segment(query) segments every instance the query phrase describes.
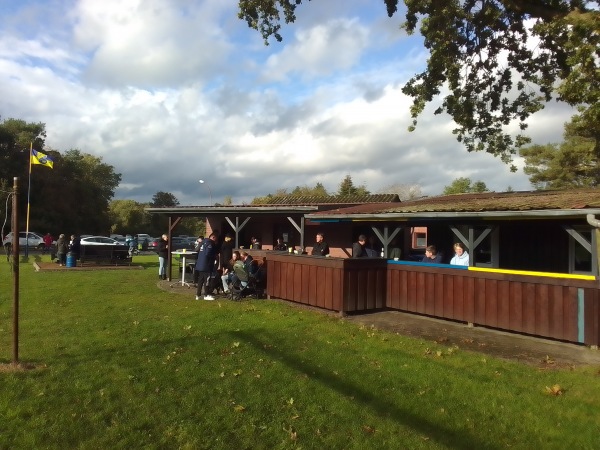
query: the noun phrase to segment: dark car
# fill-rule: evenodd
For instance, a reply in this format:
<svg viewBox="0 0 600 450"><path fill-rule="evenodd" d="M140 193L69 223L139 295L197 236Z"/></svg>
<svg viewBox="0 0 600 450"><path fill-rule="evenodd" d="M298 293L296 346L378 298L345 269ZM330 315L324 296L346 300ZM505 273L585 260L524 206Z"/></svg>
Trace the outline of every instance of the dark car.
<svg viewBox="0 0 600 450"><path fill-rule="evenodd" d="M194 246L186 239L177 237L173 237L171 241L171 243L170 250L174 251L184 249L189 250L194 248Z"/></svg>
<svg viewBox="0 0 600 450"><path fill-rule="evenodd" d="M160 238L154 238L148 242L148 250L151 251L157 251L159 246Z"/></svg>

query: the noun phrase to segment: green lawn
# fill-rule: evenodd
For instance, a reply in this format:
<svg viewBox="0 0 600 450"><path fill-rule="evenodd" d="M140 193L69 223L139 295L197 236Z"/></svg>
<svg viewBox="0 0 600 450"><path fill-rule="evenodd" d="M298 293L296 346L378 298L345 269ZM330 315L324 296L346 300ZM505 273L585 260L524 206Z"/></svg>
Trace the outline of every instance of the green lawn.
<svg viewBox="0 0 600 450"><path fill-rule="evenodd" d="M30 264L20 264L20 361L36 368L18 371L9 370L12 353L12 276L8 262L0 265L0 363L5 363L0 375L0 449L33 449L177 448L192 449L359 449L440 448L481 449L520 448L591 449L600 447L600 367L546 371L359 326L324 314L269 300L205 302L193 300L193 289L187 297L158 290L156 257L137 257L146 270L34 272ZM558 385L562 395L551 395L546 388Z"/></svg>

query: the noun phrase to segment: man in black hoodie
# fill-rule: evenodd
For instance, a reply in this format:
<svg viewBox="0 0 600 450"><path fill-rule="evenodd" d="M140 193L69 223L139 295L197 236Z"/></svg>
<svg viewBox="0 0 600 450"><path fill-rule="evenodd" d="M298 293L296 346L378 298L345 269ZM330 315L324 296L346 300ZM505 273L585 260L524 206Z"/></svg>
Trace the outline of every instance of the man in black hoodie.
<svg viewBox="0 0 600 450"><path fill-rule="evenodd" d="M203 290L204 290L204 300L212 301L214 298L207 290L210 278L215 270L215 262L217 255L216 243L217 235L213 232L209 237L203 240L198 252L195 269L198 273L196 300L199 300Z"/></svg>

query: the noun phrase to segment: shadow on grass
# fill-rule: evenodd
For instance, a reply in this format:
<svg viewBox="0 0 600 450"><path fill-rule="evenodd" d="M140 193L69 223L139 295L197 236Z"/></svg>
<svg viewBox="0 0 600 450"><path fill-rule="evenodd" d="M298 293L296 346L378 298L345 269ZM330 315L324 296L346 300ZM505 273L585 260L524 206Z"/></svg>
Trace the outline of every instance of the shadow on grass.
<svg viewBox="0 0 600 450"><path fill-rule="evenodd" d="M343 380L331 374L331 372L309 364L305 361L301 361L293 352L287 352L279 351L270 344L277 340L275 335L269 339L259 339L256 333L250 333L243 331L239 331L230 334L237 339L241 338L258 350L282 362L291 368L303 373L311 373L311 378L315 378L332 389L363 403L365 407L372 408L379 414L383 416L388 415L397 421L406 425L445 446L458 449L497 449L498 447L489 442L482 441L476 438L439 425L413 414L410 410L404 409L383 397L374 397L373 393L360 386ZM270 334L264 330L254 330L260 333Z"/></svg>

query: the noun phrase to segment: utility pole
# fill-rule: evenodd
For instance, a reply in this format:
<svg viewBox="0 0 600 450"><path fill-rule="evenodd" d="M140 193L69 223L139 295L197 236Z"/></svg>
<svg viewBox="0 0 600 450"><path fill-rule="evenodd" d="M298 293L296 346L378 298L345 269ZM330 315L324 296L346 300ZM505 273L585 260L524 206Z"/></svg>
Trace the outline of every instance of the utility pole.
<svg viewBox="0 0 600 450"><path fill-rule="evenodd" d="M12 229L13 233L12 252L13 290L13 365L18 365L19 359L19 233L18 210L18 177L14 177L12 207Z"/></svg>

